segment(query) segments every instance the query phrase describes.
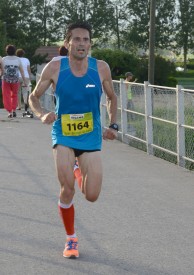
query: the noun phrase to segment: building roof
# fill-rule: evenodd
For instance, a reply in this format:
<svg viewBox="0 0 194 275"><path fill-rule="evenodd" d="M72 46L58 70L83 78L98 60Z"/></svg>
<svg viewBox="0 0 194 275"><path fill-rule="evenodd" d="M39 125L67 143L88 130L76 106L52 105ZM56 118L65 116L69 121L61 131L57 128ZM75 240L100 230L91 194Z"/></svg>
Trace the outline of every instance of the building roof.
<svg viewBox="0 0 194 275"><path fill-rule="evenodd" d="M46 61L48 62L54 57L58 56L59 54L59 46L43 46L39 47L35 52L35 55L43 55L48 54L47 58L46 56Z"/></svg>

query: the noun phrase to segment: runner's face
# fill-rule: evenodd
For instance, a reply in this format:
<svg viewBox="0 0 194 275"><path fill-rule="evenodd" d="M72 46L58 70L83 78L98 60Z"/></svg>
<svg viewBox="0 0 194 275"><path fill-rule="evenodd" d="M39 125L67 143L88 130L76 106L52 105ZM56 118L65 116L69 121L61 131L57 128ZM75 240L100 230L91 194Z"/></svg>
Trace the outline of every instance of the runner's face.
<svg viewBox="0 0 194 275"><path fill-rule="evenodd" d="M90 38L89 33L87 30L81 28L77 28L73 30L72 29L72 34L68 44L69 55L72 56L77 59L81 60L85 58L88 54L89 50L91 46Z"/></svg>

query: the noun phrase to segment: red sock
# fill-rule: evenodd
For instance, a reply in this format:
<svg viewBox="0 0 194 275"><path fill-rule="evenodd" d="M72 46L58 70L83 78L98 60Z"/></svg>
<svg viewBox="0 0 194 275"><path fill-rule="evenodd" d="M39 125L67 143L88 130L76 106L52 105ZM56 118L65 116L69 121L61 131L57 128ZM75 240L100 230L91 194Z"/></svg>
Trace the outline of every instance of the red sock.
<svg viewBox="0 0 194 275"><path fill-rule="evenodd" d="M74 228L74 208L73 203L70 208L62 208L59 204L58 206L59 212L62 219L62 221L64 225L67 235L73 235L75 233Z"/></svg>
<svg viewBox="0 0 194 275"><path fill-rule="evenodd" d="M78 186L81 190L82 186L82 177L81 172L79 168L78 167L75 171L74 169L74 175L77 181L78 185Z"/></svg>

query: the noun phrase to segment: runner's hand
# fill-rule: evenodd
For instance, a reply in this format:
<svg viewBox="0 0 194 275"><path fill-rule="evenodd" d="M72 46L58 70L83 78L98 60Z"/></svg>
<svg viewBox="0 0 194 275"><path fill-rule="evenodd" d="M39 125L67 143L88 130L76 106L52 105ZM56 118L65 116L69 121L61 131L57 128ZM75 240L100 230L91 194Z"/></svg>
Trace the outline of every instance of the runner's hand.
<svg viewBox="0 0 194 275"><path fill-rule="evenodd" d="M104 140L108 139L113 140L117 138L117 131L111 128L109 128L105 130L103 134L103 138Z"/></svg>
<svg viewBox="0 0 194 275"><path fill-rule="evenodd" d="M42 123L47 124L52 124L57 118L56 114L53 112L48 112L50 113L43 114L40 118L42 122Z"/></svg>

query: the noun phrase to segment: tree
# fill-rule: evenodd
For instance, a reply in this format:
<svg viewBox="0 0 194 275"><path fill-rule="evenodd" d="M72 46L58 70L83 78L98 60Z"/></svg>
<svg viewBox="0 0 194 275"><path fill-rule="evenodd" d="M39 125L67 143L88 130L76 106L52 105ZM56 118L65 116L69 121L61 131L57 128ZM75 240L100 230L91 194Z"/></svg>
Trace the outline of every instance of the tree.
<svg viewBox="0 0 194 275"><path fill-rule="evenodd" d="M127 5L127 4L126 0L112 0L112 10L113 8L112 14L113 12L112 19L112 24L110 30L111 35L113 35L112 40L113 38L113 46L114 44L117 49L121 49L125 48L123 46L122 36L123 37L125 33L126 24L128 16ZM114 35L116 39L114 41Z"/></svg>
<svg viewBox="0 0 194 275"><path fill-rule="evenodd" d="M143 0L135 1L137 0L129 0L128 7L130 13L130 17L128 20L128 31L126 35L127 40L131 41L137 46L146 50L148 49L149 41L149 34L150 12L150 0L146 2ZM155 22L156 26L155 43L156 48L170 48L174 38L172 36L174 29L175 4L175 0L156 0L156 15Z"/></svg>
<svg viewBox="0 0 194 275"><path fill-rule="evenodd" d="M59 38L57 30L57 25L54 19L53 18L53 12L55 9L55 2L51 0L33 0L31 1L32 5L32 10L29 19L33 22L33 26L31 26L31 27L39 40L40 40L42 45L49 45L56 42Z"/></svg>
<svg viewBox="0 0 194 275"><path fill-rule="evenodd" d="M137 63L138 65L138 59L133 55L126 52L120 50L100 49L94 49L92 52L92 56L93 56L98 59L102 59L108 63L110 67L112 75L113 79L120 78L121 76L125 77L124 76L127 71L134 71L132 72L136 75L138 75L138 68Z"/></svg>
<svg viewBox="0 0 194 275"><path fill-rule="evenodd" d="M0 19L2 27L1 28L1 32L3 36L3 52L5 47L8 43L14 44L17 40L18 36L18 27L17 23L18 19L18 11L11 1L7 0L8 1L2 0L1 0L0 5Z"/></svg>
<svg viewBox="0 0 194 275"><path fill-rule="evenodd" d="M4 22L0 21L0 38L1 36L0 43L0 56L4 55L5 48L6 42L6 29L5 29L6 27Z"/></svg>
<svg viewBox="0 0 194 275"><path fill-rule="evenodd" d="M179 5L178 10L178 21L176 29L177 30L176 37L176 43L177 41L176 47L180 49L183 49L184 61L184 71L186 71L186 67L187 57L189 49L193 49L194 47L194 33L193 29L194 23L194 0L178 0Z"/></svg>
<svg viewBox="0 0 194 275"><path fill-rule="evenodd" d="M62 39L64 36L64 27L68 24L79 20L82 21L88 21L92 26L93 30L94 46L99 45L100 41L107 41L109 37L107 35L112 22L112 17L113 9L110 0L84 0L80 1L74 0L56 0L54 15L54 20L57 21L58 26L58 30Z"/></svg>

